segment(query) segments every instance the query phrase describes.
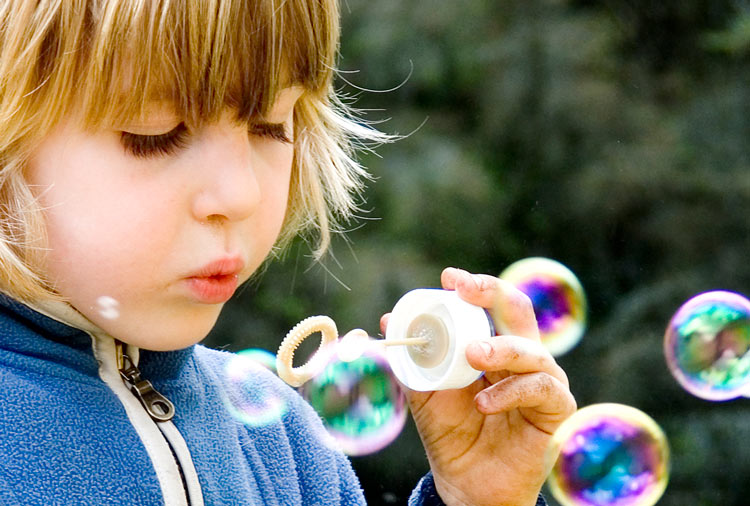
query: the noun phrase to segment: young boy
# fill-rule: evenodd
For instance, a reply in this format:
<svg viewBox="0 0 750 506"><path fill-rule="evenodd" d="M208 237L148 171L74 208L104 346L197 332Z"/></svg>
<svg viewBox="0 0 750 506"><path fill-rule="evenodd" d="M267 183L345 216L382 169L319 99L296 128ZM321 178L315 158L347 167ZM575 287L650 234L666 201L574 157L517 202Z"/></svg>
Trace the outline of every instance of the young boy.
<svg viewBox="0 0 750 506"><path fill-rule="evenodd" d="M365 173L352 158L351 141L379 141L383 137L351 120L331 89L338 37L338 7L334 0L50 0L43 2L8 0L0 6L0 216L0 376L5 392L0 401L0 499L3 504L191 504L359 504L365 502L347 459L327 444L318 417L294 392L261 368L248 392L232 392L223 372L229 355L196 345L214 324L223 305L274 250L305 229L318 231L318 254L323 253L336 218L348 218ZM447 268L441 283L472 303L493 309L506 334L468 349L470 363L487 374L467 389L423 394L407 394L433 470L416 488L410 503L533 505L551 463L543 458L551 433L575 408L564 373L541 346L529 300L496 279ZM225 395L272 395L286 405L286 414L274 423L252 428L233 419L220 401Z"/></svg>

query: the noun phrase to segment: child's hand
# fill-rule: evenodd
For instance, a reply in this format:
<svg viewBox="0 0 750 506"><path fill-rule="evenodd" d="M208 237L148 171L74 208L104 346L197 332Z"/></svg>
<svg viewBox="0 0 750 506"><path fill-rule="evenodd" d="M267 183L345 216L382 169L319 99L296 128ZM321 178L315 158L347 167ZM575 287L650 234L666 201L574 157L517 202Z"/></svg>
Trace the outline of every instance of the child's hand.
<svg viewBox="0 0 750 506"><path fill-rule="evenodd" d="M465 389L430 392L418 392L405 389L412 413L427 453L437 489L444 502L449 505L533 505L553 462L546 462L545 455L551 436L559 425L576 410L576 403L569 389L566 375L541 343L533 308L527 296L508 283L489 275L473 275L458 269L446 268L441 277L443 288L457 291L460 297L468 302L489 309L500 335L473 344L467 348L467 359L472 367L485 371L484 376ZM380 321L384 333L388 315Z"/></svg>

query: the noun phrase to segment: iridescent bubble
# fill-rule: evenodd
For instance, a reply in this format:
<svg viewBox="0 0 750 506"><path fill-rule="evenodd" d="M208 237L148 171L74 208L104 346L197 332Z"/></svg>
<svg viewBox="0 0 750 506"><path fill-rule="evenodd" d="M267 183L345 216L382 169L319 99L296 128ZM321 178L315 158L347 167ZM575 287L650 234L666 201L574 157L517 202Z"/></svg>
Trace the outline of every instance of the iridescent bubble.
<svg viewBox="0 0 750 506"><path fill-rule="evenodd" d="M254 349L237 353L227 363L225 373L226 384L223 389L224 402L227 409L234 418L247 425L257 427L270 424L280 419L287 412L287 406L284 400L273 391L268 388L259 388L259 376L267 369L273 370L275 362L275 356L266 350Z"/></svg>
<svg viewBox="0 0 750 506"><path fill-rule="evenodd" d="M750 301L737 293L725 291L712 291L700 294L690 299L681 306L670 321L665 332L664 345L665 358L671 372L684 389L696 396L710 401L721 401L749 395L750 382Z"/></svg>
<svg viewBox="0 0 750 506"><path fill-rule="evenodd" d="M551 450L559 454L548 480L550 491L562 506L652 506L659 500L667 486L669 471L669 447L664 433L654 420L638 409L620 404L607 403L592 405L581 409L562 424L554 435Z"/></svg>
<svg viewBox="0 0 750 506"><path fill-rule="evenodd" d="M511 283L528 296L532 301L542 341L550 353L555 356L563 355L577 345L584 333L586 325L586 300L583 288L576 276L566 267L557 261L540 257L531 257L514 262L500 274L500 278Z"/></svg>
<svg viewBox="0 0 750 506"><path fill-rule="evenodd" d="M276 373L276 358L274 354L267 350L259 348L252 348L237 352L238 356L253 360L262 365L272 372Z"/></svg>
<svg viewBox="0 0 750 506"><path fill-rule="evenodd" d="M335 350L329 354L324 370L300 388L301 394L313 407L321 417L327 430L346 454L355 456L373 453L387 446L399 435L406 421L406 408L405 397L391 370L381 346L368 345L359 356L351 360L351 353L343 353L347 360L343 360Z"/></svg>

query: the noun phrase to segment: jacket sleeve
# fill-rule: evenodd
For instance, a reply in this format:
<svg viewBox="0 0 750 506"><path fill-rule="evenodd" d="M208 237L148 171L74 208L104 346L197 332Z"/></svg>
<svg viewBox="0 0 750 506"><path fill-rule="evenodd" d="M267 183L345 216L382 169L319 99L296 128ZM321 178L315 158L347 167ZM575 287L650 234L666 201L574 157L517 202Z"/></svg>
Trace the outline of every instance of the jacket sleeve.
<svg viewBox="0 0 750 506"><path fill-rule="evenodd" d="M440 498L436 490L433 477L431 472L428 472L419 482L409 498L408 506L445 506L444 502ZM548 506L542 494L540 493L535 506Z"/></svg>

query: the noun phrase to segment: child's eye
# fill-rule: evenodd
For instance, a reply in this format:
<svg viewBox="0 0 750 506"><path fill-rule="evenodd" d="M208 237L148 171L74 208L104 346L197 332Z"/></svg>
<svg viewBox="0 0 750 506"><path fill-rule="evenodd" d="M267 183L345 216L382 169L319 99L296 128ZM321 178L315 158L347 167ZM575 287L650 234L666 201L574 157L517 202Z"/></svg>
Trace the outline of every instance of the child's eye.
<svg viewBox="0 0 750 506"><path fill-rule="evenodd" d="M291 143L291 140L287 134L285 124L281 123L254 122L249 124L249 133L256 136L268 138L284 143Z"/></svg>
<svg viewBox="0 0 750 506"><path fill-rule="evenodd" d="M121 134L121 142L127 152L136 157L142 158L146 158L154 156L169 155L186 146L187 138L189 133L185 123L181 123L173 129L165 133L156 135L142 135L124 131Z"/></svg>

